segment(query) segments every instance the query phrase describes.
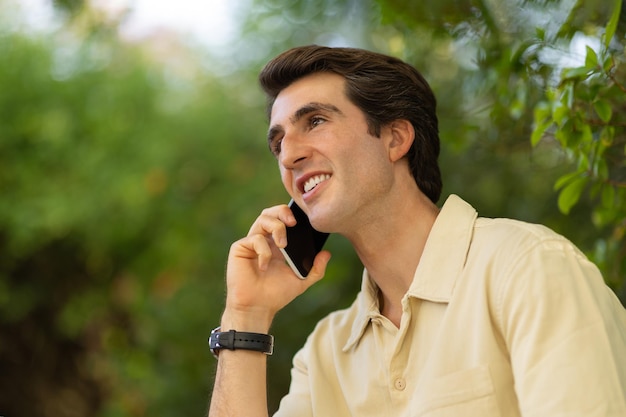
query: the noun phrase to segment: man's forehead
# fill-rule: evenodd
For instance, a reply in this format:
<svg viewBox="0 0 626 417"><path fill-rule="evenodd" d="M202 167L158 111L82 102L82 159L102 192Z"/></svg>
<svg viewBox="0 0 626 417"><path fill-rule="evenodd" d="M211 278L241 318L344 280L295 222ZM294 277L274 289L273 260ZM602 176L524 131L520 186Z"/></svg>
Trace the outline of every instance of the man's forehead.
<svg viewBox="0 0 626 417"><path fill-rule="evenodd" d="M316 73L297 80L280 92L277 96L272 106L270 114L270 122L280 120L282 124L287 120L292 118L301 108L309 106L312 104L322 104L327 107L333 106L335 110L347 99L344 88L345 80L342 76L332 73Z"/></svg>

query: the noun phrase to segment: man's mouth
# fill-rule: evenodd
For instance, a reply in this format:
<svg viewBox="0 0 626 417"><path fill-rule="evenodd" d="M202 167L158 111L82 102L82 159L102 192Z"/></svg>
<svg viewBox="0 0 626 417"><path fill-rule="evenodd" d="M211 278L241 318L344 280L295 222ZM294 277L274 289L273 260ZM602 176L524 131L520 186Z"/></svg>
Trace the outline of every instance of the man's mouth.
<svg viewBox="0 0 626 417"><path fill-rule="evenodd" d="M318 185L322 182L328 180L331 176L328 174L321 174L312 177L305 182L304 187L304 192L306 193L312 190Z"/></svg>

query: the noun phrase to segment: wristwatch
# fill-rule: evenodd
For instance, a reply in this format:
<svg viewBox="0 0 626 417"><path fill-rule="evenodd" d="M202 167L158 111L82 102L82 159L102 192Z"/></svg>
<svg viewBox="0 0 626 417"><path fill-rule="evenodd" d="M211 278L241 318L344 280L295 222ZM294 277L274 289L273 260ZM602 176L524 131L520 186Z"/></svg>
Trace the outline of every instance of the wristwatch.
<svg viewBox="0 0 626 417"><path fill-rule="evenodd" d="M230 330L226 332L220 332L221 328L217 327L210 332L209 343L210 350L217 359L220 349L226 349L231 350L240 349L256 351L271 355L273 354L274 338L272 335L246 332L238 332L234 330Z"/></svg>

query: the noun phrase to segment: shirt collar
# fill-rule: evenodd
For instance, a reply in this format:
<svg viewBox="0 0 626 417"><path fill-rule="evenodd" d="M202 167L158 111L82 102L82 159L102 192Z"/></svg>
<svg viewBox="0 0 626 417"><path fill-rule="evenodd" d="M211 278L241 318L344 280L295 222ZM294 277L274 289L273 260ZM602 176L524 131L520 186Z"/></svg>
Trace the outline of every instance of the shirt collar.
<svg viewBox="0 0 626 417"><path fill-rule="evenodd" d="M348 350L359 341L371 319L380 315L379 309L378 288L374 281L369 278L368 270L364 269L362 279L361 291L359 293L355 302L357 311L356 316L353 322L349 339L343 349L344 352Z"/></svg>
<svg viewBox="0 0 626 417"><path fill-rule="evenodd" d="M435 302L449 302L457 279L465 265L473 233L474 224L478 214L475 209L456 195L451 195L446 201L436 220L430 233L414 276L413 282L408 291L409 296L420 298Z"/></svg>
<svg viewBox="0 0 626 417"><path fill-rule="evenodd" d="M435 302L448 303L453 292L457 278L460 274L465 264L471 241L477 213L473 207L456 195L450 195L444 204L431 230L411 285L406 296L419 298ZM361 291L358 295L356 301L358 313L352 325L351 334L343 350L347 351L358 342L372 318L380 315L378 303L378 289L376 285L369 277L367 270L364 270Z"/></svg>

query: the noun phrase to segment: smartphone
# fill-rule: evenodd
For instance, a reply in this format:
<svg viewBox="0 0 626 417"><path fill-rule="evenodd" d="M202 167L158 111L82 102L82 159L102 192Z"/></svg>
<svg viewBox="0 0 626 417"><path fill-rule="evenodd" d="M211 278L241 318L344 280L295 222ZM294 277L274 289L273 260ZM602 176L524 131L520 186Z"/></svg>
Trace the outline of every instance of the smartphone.
<svg viewBox="0 0 626 417"><path fill-rule="evenodd" d="M302 209L292 200L288 204L292 211L297 223L294 227L287 227L287 246L280 249L287 262L297 276L301 279L305 279L312 268L315 256L321 251L329 235L328 233L319 232L313 228L308 218Z"/></svg>

